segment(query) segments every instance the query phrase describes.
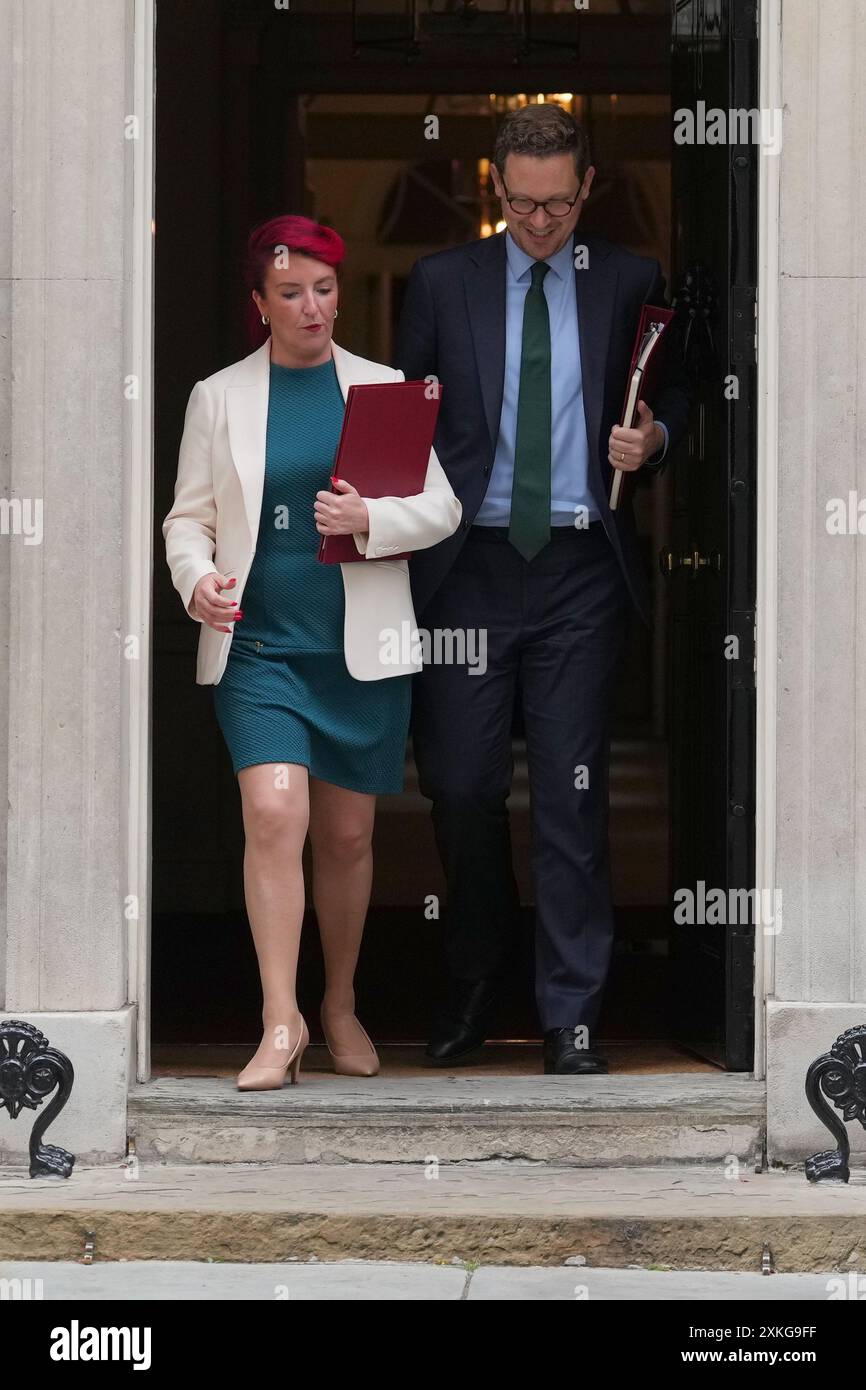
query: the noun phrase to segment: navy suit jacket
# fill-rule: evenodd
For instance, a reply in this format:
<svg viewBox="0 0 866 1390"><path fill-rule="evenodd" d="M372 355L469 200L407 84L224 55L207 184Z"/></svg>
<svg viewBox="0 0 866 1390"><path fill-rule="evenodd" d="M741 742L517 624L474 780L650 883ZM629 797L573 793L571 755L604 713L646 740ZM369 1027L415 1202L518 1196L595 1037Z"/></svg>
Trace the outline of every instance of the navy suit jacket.
<svg viewBox="0 0 866 1390"><path fill-rule="evenodd" d="M396 362L408 381L436 375L443 388L434 448L464 511L461 525L451 537L412 556L410 567L414 605L418 619L455 560L486 491L494 459L502 402L505 364L506 279L505 231L489 237L420 258L409 276L398 332ZM630 502L611 513L608 502L612 470L607 460L610 429L620 420L635 333L643 303L665 305L665 283L658 260L635 255L602 238L581 231L577 225L573 245L587 247L587 267L574 270L591 488L635 605L644 622L649 622L647 582L638 547ZM661 471L685 428L690 406L690 384L676 351L668 351L664 378L653 405L653 413L668 426L670 439L668 455L652 472Z"/></svg>

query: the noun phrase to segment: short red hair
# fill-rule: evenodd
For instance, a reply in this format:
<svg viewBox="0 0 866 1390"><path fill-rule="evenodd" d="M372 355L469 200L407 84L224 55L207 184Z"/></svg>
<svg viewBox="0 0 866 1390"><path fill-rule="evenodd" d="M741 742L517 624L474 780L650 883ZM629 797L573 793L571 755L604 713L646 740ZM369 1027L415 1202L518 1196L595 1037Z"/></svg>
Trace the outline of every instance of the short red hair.
<svg viewBox="0 0 866 1390"><path fill-rule="evenodd" d="M335 268L343 261L345 253L345 243L337 232L306 217L293 215L285 215L273 218L257 226L250 232L247 243L245 265L245 279L250 296L247 311L247 331L250 342L256 347L264 343L269 335L269 329L262 321L251 294L253 288L263 295L267 270L279 252L287 251L309 256Z"/></svg>

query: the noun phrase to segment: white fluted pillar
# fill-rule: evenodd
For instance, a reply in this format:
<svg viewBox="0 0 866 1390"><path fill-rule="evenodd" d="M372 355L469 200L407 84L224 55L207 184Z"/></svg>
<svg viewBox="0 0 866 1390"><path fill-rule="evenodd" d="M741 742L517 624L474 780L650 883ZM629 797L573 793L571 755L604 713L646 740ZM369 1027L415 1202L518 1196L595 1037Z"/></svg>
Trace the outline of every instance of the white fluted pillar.
<svg viewBox="0 0 866 1390"><path fill-rule="evenodd" d="M126 676L123 646L127 600L124 555L124 488L128 430L123 383L127 368L129 147L123 133L130 97L134 5L112 0L0 0L3 184L0 206L0 265L4 332L0 336L5 498L43 519L38 544L20 532L0 535L0 571L5 599L1 621L8 643L8 662L0 700L9 702L2 770L7 818L3 990L3 1014L32 1021L70 1057L77 1073L72 1099L49 1137L85 1157L124 1153L126 1087L130 1069L131 1011L127 1004L127 959L124 734ZM21 1153L30 1125L0 1116L0 1149Z"/></svg>
<svg viewBox="0 0 866 1390"><path fill-rule="evenodd" d="M793 1162L831 1142L806 1105L803 1089L806 1067L845 1028L866 1022L866 535L829 535L826 503L854 491L866 500L863 402L866 398L866 176L862 154L866 130L866 94L862 81L862 56L866 48L866 0L786 0L782 10L781 83L785 115L780 174L779 300L778 629L776 764L776 886L782 891L783 927L772 941L773 967L767 1019L769 1157ZM866 1152L866 1135L851 1133L857 1148Z"/></svg>

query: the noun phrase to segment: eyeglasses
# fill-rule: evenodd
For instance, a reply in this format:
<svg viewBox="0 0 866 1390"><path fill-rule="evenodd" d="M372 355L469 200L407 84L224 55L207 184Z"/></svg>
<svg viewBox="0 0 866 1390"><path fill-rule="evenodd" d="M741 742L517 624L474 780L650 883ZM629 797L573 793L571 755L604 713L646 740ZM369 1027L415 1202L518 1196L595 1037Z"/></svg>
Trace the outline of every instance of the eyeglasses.
<svg viewBox="0 0 866 1390"><path fill-rule="evenodd" d="M555 199L538 202L530 198L521 196L514 198L510 196L503 179L502 184L506 200L513 211L520 215L530 215L539 207L543 207L548 215L554 217L564 217L569 214L580 196L580 189L572 200Z"/></svg>

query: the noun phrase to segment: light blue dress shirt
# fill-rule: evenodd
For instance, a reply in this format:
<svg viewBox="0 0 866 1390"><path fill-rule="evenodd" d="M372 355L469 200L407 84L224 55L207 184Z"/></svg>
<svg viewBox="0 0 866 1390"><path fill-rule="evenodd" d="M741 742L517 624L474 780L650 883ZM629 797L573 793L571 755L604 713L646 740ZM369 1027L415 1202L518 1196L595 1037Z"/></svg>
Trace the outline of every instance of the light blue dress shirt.
<svg viewBox="0 0 866 1390"><path fill-rule="evenodd" d="M542 282L549 312L551 344L551 526L574 526L578 514L587 521L599 520L600 512L590 489L588 444L584 408L572 237L547 262L551 269ZM505 527L509 524L513 478L524 302L535 260L522 250L506 231L506 344L503 395L498 438L488 489L473 524ZM668 430L659 420L666 446L653 462L660 462L667 450Z"/></svg>

